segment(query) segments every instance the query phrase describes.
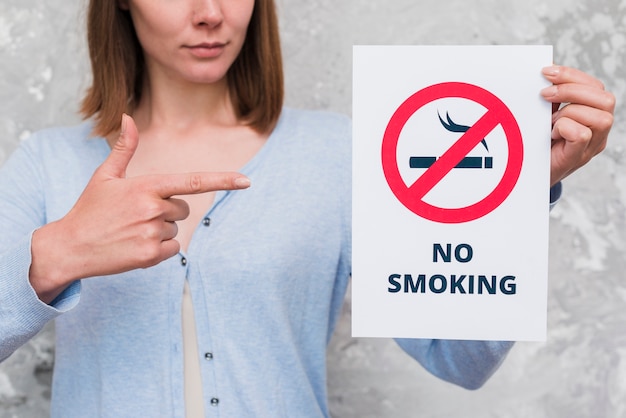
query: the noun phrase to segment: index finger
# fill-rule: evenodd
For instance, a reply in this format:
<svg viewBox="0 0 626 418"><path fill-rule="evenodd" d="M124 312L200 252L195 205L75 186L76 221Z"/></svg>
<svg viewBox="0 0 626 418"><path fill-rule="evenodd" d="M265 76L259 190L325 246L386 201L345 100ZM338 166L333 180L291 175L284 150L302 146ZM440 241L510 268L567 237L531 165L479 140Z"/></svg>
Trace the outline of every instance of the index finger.
<svg viewBox="0 0 626 418"><path fill-rule="evenodd" d="M542 68L542 72L546 78L554 84L575 83L582 84L599 89L604 90L604 86L602 82L596 78L580 70L570 67L555 65Z"/></svg>
<svg viewBox="0 0 626 418"><path fill-rule="evenodd" d="M250 187L250 182L249 178L239 173L233 172L196 172L192 173L168 174L151 175L147 176L143 178L152 185L156 193L162 198L169 198L176 195L184 195L197 194L222 190L231 190L244 189Z"/></svg>

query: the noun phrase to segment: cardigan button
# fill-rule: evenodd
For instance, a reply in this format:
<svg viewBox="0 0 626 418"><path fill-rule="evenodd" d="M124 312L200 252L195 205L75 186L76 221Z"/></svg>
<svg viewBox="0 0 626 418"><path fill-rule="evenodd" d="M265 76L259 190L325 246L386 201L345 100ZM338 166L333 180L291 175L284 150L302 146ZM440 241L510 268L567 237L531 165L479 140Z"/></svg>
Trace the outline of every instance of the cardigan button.
<svg viewBox="0 0 626 418"><path fill-rule="evenodd" d="M212 398L211 401L210 400L212 406L217 406L219 403L219 399L217 398Z"/></svg>
<svg viewBox="0 0 626 418"><path fill-rule="evenodd" d="M187 259L185 257L181 257L181 264L182 266L186 266L187 264Z"/></svg>
<svg viewBox="0 0 626 418"><path fill-rule="evenodd" d="M213 359L213 354L209 352L207 352L206 354L205 352L204 358L205 356L205 360L210 361Z"/></svg>
<svg viewBox="0 0 626 418"><path fill-rule="evenodd" d="M202 224L207 227L210 226L211 222L211 219L209 217L205 217L202 221Z"/></svg>

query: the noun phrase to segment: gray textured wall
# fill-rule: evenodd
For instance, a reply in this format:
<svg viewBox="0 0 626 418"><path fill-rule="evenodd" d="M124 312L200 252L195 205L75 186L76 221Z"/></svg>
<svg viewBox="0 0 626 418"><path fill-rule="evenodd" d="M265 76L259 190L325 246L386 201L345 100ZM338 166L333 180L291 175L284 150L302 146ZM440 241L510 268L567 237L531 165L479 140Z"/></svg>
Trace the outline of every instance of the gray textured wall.
<svg viewBox="0 0 626 418"><path fill-rule="evenodd" d="M351 105L351 44L554 44L556 62L577 67L598 76L618 98L617 118L606 152L565 181L565 196L551 215L549 330L547 343L518 343L501 369L481 390L472 393L432 378L388 340L349 338L349 300L339 327L329 349L329 392L333 417L626 417L626 281L621 277L626 268L626 157L623 152L626 123L621 105L626 98L626 0L341 0L279 0L287 76L287 103L292 106L329 109L349 114ZM82 20L84 13L84 1L50 0L1 0L0 5L0 162L10 153L19 140L41 127L77 122L76 104L88 80ZM48 328L0 366L0 417L45 417L49 402L49 384L54 354L52 326Z"/></svg>

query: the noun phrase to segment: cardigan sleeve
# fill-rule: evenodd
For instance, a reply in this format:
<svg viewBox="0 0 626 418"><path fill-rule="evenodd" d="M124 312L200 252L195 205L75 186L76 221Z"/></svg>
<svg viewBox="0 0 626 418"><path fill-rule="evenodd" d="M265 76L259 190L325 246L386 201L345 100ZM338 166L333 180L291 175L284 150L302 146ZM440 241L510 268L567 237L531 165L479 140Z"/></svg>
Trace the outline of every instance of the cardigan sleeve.
<svg viewBox="0 0 626 418"><path fill-rule="evenodd" d="M438 340L424 339L395 339L399 346L408 354L415 359L427 370L434 375L444 380L468 389L478 389L486 382L499 367L514 344L513 342L503 341Z"/></svg>
<svg viewBox="0 0 626 418"><path fill-rule="evenodd" d="M563 187L561 182L559 182L550 188L550 210L554 208L560 199L562 194L562 187Z"/></svg>
<svg viewBox="0 0 626 418"><path fill-rule="evenodd" d="M76 305L80 294L80 282L76 282L71 285L50 304L43 303L36 294L29 281L29 272L31 261L31 240L33 231L46 223L45 206L45 179L42 162L38 157L36 141L32 139L23 142L0 169L0 361L4 360L43 328L47 322Z"/></svg>

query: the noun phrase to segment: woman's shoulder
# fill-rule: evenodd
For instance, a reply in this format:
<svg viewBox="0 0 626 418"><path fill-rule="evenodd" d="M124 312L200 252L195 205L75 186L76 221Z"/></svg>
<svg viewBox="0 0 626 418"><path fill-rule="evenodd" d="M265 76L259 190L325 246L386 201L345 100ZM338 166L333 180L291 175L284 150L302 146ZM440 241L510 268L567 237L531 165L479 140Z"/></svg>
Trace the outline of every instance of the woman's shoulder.
<svg viewBox="0 0 626 418"><path fill-rule="evenodd" d="M57 155L80 154L87 152L101 152L103 144L107 142L102 138L92 136L93 123L89 120L75 125L50 127L41 129L36 131L21 142L20 147L45 156Z"/></svg>
<svg viewBox="0 0 626 418"><path fill-rule="evenodd" d="M350 162L352 152L351 141L351 122L350 118L339 113L321 110L306 110L287 108L283 112L273 133L268 153L284 166L291 166L300 172L304 171L311 173L315 172L317 176L341 177L349 179ZM271 165L276 168L276 161Z"/></svg>
<svg viewBox="0 0 626 418"><path fill-rule="evenodd" d="M308 110L292 108L284 108L275 130L276 133L287 136L292 140L313 142L350 143L351 139L351 119L346 115L336 112L321 110Z"/></svg>
<svg viewBox="0 0 626 418"><path fill-rule="evenodd" d="M307 125L313 124L319 127L323 127L329 125L332 127L339 126L351 126L351 120L347 115L337 112L326 110L317 110L286 107L283 110L281 117L282 120L286 120L295 123Z"/></svg>
<svg viewBox="0 0 626 418"><path fill-rule="evenodd" d="M63 142L81 142L91 137L92 123L91 121L87 121L73 125L48 127L37 130L27 137L24 141L24 143L38 146L48 141Z"/></svg>
<svg viewBox="0 0 626 418"><path fill-rule="evenodd" d="M31 164L43 172L50 173L66 173L72 172L74 176L78 173L91 173L106 157L110 152L110 148L104 138L92 136L92 123L88 121L76 125L51 127L37 130L20 142L7 161L15 161L19 164Z"/></svg>

